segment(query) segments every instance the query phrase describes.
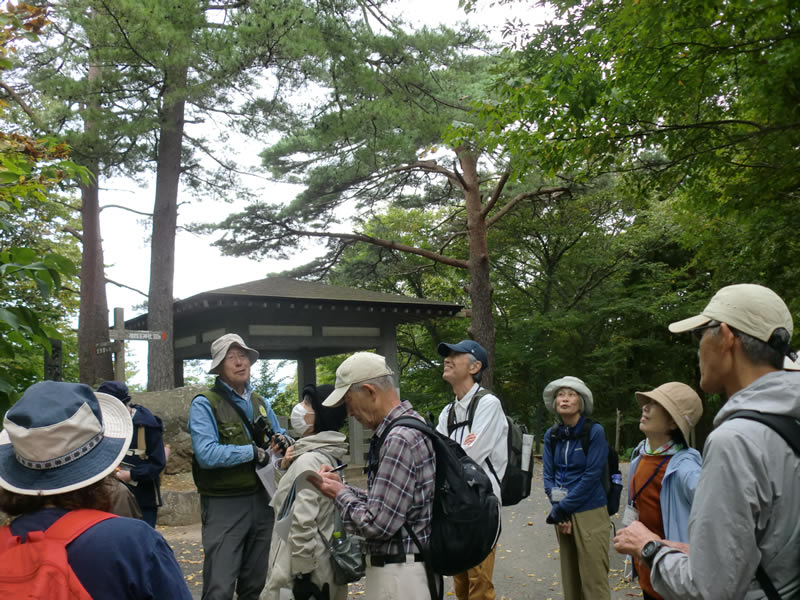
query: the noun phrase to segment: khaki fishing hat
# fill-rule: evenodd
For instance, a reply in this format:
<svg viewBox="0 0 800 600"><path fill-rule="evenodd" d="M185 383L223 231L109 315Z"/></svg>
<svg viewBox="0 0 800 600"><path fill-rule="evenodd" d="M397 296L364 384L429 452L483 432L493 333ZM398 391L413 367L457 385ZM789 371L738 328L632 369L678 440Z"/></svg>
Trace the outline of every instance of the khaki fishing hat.
<svg viewBox="0 0 800 600"><path fill-rule="evenodd" d="M93 391L88 385L44 380L29 387L17 403L9 409L4 418L3 429L0 433L0 488L19 494L43 496L62 494L87 487L113 472L125 456L132 437L133 425L129 409L117 398L107 394Z"/></svg>
<svg viewBox="0 0 800 600"><path fill-rule="evenodd" d="M678 382L668 382L648 392L634 392L640 407L652 401L656 402L665 409L679 428L688 444L690 439L690 433L702 416L703 412L702 401L696 392L688 385Z"/></svg>
<svg viewBox="0 0 800 600"><path fill-rule="evenodd" d="M353 384L359 383L383 376L393 375L393 371L388 367L383 356L367 352L360 352L354 354L343 361L336 371L335 390L323 401L323 406L332 407L341 404L345 395Z"/></svg>
<svg viewBox="0 0 800 600"><path fill-rule="evenodd" d="M227 353L231 346L238 346L247 353L251 365L255 363L259 357L259 352L247 346L238 334L230 333L223 335L212 342L211 346L212 364L208 372L210 374L218 374L221 365Z"/></svg>
<svg viewBox="0 0 800 600"><path fill-rule="evenodd" d="M670 324L668 330L674 333L686 332L706 324L713 320L725 323L738 330L767 343L777 328L785 328L791 337L793 329L793 320L788 308L781 298L771 289L755 284L738 284L721 288L712 298L701 314Z"/></svg>

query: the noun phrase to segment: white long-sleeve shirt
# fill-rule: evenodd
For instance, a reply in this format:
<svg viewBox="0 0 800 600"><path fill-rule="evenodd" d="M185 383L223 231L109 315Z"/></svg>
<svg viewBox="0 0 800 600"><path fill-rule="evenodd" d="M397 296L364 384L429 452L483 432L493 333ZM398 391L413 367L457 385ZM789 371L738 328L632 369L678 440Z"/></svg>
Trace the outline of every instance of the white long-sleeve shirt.
<svg viewBox="0 0 800 600"><path fill-rule="evenodd" d="M449 437L461 444L467 455L483 468L492 483L493 491L497 497L501 498L500 485L498 479L502 480L508 463L508 453L507 446L508 424L499 398L489 393L479 399L471 429L467 426L456 428ZM437 430L444 435L448 435L447 425L450 410L455 409L456 424L466 420L470 402L480 387L476 382L471 389L461 398L445 407L440 414ZM469 446L463 442L470 433L476 433L476 438ZM498 478L489 469L487 459L491 461Z"/></svg>

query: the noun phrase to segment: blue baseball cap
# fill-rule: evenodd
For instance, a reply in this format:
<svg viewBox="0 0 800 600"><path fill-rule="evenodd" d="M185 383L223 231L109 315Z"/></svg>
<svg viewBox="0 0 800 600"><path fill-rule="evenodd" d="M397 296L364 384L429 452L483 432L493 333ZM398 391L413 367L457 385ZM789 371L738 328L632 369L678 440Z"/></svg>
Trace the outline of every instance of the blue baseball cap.
<svg viewBox="0 0 800 600"><path fill-rule="evenodd" d="M470 354L481 362L481 372L488 367L488 355L485 349L478 343L473 340L462 340L456 344L440 343L437 348L438 353L443 357L447 357L451 352L464 353Z"/></svg>

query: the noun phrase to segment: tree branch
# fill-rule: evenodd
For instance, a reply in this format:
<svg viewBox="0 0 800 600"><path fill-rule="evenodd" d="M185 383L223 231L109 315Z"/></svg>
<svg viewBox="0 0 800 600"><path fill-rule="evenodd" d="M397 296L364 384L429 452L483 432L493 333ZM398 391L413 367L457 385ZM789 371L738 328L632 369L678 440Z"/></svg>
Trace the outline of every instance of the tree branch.
<svg viewBox="0 0 800 600"><path fill-rule="evenodd" d="M124 206L115 204L109 204L100 207L99 210L101 212L107 208L116 208L134 213L145 217L152 218L154 214L140 211Z"/></svg>
<svg viewBox="0 0 800 600"><path fill-rule="evenodd" d="M110 279L106 277L105 280L106 282L117 286L123 288L128 289L141 295L148 299L149 294L142 291L127 285L118 282Z"/></svg>
<svg viewBox="0 0 800 600"><path fill-rule="evenodd" d="M570 188L562 187L557 188L552 188L542 189L532 192L527 192L519 194L513 198L499 211L491 219L487 219L487 228L492 226L514 208L519 203L530 198L546 195L555 194L561 195L565 193L570 193ZM485 209L482 213L487 213Z"/></svg>
<svg viewBox="0 0 800 600"><path fill-rule="evenodd" d="M511 168L508 167L501 177L494 189L490 198L486 205L482 211L480 216L485 219L499 199L506 184L511 174Z"/></svg>
<svg viewBox="0 0 800 600"><path fill-rule="evenodd" d="M39 120L36 114L16 92L13 88L2 82L0 82L0 88L4 89L9 95L21 108L31 120L36 128L44 131L40 124Z"/></svg>
<svg viewBox="0 0 800 600"><path fill-rule="evenodd" d="M344 241L368 243L376 246L390 249L417 255L439 263L463 269L468 269L468 261L452 258L427 249L419 248L384 239L357 233L349 233L323 232L307 230L301 230L293 228L285 224L279 224L289 233L295 236L339 239Z"/></svg>
<svg viewBox="0 0 800 600"><path fill-rule="evenodd" d="M438 163L434 160L430 160L428 161L420 161L399 167L392 168L385 173L389 174L406 172L416 170L432 173L436 173L444 175L449 180L457 184L460 189L464 189L463 183L457 173L455 173L438 165Z"/></svg>

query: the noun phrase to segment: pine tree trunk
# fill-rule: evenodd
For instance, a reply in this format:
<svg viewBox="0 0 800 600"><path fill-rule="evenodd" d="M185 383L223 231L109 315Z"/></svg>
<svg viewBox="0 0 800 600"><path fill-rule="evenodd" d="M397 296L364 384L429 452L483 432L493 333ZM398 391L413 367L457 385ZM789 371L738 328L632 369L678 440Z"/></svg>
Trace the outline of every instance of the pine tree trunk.
<svg viewBox="0 0 800 600"><path fill-rule="evenodd" d="M153 214L153 225L151 245L151 260L148 311L148 329L167 332L167 341L157 340L149 342L148 363L148 392L170 389L175 386L173 339L173 293L175 258L175 244L177 220L177 199L181 168L181 150L184 125L184 112L185 106L184 93L188 69L184 66L169 70L166 74L157 161L156 195Z"/></svg>
<svg viewBox="0 0 800 600"><path fill-rule="evenodd" d="M99 161L88 153L81 161L97 178L87 184L81 184L81 196L82 240L83 248L81 266L78 338L79 377L81 382L94 385L108 379L113 379L113 368L110 353L96 354L96 347L98 343L109 341L108 307L105 286L104 262L100 229L98 180L99 176ZM91 140L95 124L91 116L94 106L88 104L84 109L84 128L87 138ZM88 75L90 83L100 78L100 67L90 64Z"/></svg>
<svg viewBox="0 0 800 600"><path fill-rule="evenodd" d="M490 278L490 269L488 243L488 232L486 218L482 214L483 207L478 174L478 153L461 147L457 152L462 171L465 188L465 202L467 218L469 253L469 273L470 277L469 292L472 305L472 317L469 332L471 337L485 348L489 357L489 364L483 374L482 385L488 388L492 387L495 346L495 330L493 318L492 289Z"/></svg>

